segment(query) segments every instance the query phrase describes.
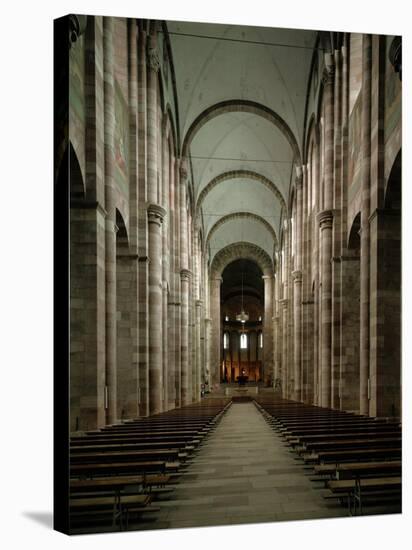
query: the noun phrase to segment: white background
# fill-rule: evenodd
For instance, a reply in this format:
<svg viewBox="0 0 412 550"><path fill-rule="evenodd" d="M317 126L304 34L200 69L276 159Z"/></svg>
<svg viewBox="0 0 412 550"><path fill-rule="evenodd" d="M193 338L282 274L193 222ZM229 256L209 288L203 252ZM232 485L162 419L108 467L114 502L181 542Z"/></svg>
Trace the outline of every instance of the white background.
<svg viewBox="0 0 412 550"><path fill-rule="evenodd" d="M220 548L226 545L238 548L251 548L266 544L271 548L334 549L383 548L406 548L410 508L410 497L408 467L410 463L410 363L410 292L407 284L410 276L411 228L407 216L410 205L410 160L411 118L409 97L411 93L410 62L403 69L404 153L403 239L404 251L404 352L403 367L405 445L404 449L405 511L403 515L334 520L291 522L244 526L127 533L68 537L52 530L52 348L53 344L52 289L52 248L53 240L52 205L52 19L68 13L79 13L167 19L208 21L327 30L396 34L404 34L403 59L410 57L410 19L406 2L396 1L381 3L365 0L286 2L255 0L242 4L221 0L196 1L156 0L43 1L29 2L7 0L2 4L0 39L0 160L0 324L0 507L0 541L3 548L95 548L104 549L119 545L123 548L155 548L161 545L168 549Z"/></svg>

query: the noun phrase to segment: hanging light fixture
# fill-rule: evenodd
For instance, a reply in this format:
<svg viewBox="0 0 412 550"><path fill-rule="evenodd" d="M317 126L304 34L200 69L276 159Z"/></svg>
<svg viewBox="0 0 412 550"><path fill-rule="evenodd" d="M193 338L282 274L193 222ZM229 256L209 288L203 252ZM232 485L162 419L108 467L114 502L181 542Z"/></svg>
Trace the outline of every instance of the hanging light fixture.
<svg viewBox="0 0 412 550"><path fill-rule="evenodd" d="M242 278L241 297L241 311L240 313L236 315L236 320L241 322L244 326L244 323L249 320L249 314L244 311L243 300L243 270L242 273Z"/></svg>

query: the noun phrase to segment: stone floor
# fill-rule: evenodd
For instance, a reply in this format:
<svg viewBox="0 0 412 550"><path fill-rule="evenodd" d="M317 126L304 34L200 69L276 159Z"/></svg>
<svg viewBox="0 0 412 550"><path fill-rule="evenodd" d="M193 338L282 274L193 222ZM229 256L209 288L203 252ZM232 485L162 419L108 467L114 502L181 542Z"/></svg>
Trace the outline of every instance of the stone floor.
<svg viewBox="0 0 412 550"><path fill-rule="evenodd" d="M305 473L302 463L298 462L252 403L245 402L232 405L215 430L207 439L181 477L176 487L167 499L155 503L162 509L149 522L131 527L139 529L176 528L200 526L209 526L347 516L346 510L338 505L326 502Z"/></svg>

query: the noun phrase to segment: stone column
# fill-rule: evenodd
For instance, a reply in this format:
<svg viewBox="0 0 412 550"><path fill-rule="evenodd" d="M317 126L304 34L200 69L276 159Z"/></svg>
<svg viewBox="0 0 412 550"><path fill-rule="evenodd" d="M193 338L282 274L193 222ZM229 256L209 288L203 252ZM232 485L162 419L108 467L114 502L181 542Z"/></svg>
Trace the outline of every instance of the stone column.
<svg viewBox="0 0 412 550"><path fill-rule="evenodd" d="M172 155L169 159L169 166L170 182L169 184L170 192L168 233L167 238L169 245L169 268L168 275L169 279L168 324L168 392L168 410L176 408L176 377L177 373L176 356L176 328L180 323L180 314L177 314L175 272L174 273L175 264L175 224L176 224L174 199L175 197L174 157Z"/></svg>
<svg viewBox="0 0 412 550"><path fill-rule="evenodd" d="M314 389L313 385L314 377L314 368L313 345L314 339L313 334L314 312L314 304L313 300L302 300L302 321L303 325L302 336L303 343L302 352L302 369L304 373L303 378L303 392L302 401L309 404L314 404Z"/></svg>
<svg viewBox="0 0 412 550"><path fill-rule="evenodd" d="M70 431L90 430L102 427L106 423L105 396L105 304L105 258L104 254L105 242L105 211L100 205L78 208L72 204L70 210L70 376Z"/></svg>
<svg viewBox="0 0 412 550"><path fill-rule="evenodd" d="M334 215L333 225L332 280L332 336L331 383L331 408L340 408L340 363L341 353L340 336L341 332L340 328L341 312L341 291L340 287L342 266L340 261L341 251L341 221L342 197L341 178L342 156L341 124L342 116L342 58L340 50L335 50L334 55L335 68L334 95L334 173L333 177L334 183L333 203Z"/></svg>
<svg viewBox="0 0 412 550"><path fill-rule="evenodd" d="M273 368L273 326L272 322L273 312L273 277L270 275L264 275L262 278L264 282L264 312L263 335L263 356L262 381L264 382L266 377L272 372Z"/></svg>
<svg viewBox="0 0 412 550"><path fill-rule="evenodd" d="M200 287L201 283L200 245L199 240L199 229L197 220L195 216L194 220L193 239L193 289L194 311L194 327L193 364L193 378L192 382L193 392L193 401L196 402L200 399L201 361L201 332L202 304Z"/></svg>
<svg viewBox="0 0 412 550"><path fill-rule="evenodd" d="M297 401L302 400L302 320L302 211L303 207L302 186L302 169L297 167L297 175L295 183L296 197L296 222L295 251L295 269L292 273L293 281L293 303L294 313L293 311L294 341L294 371L293 375L294 381L293 399Z"/></svg>
<svg viewBox="0 0 412 550"><path fill-rule="evenodd" d="M189 386L190 377L189 374L189 290L191 273L188 268L189 267L188 254L188 237L187 204L186 189L188 177L187 159L181 159L180 168L180 184L179 188L180 192L180 202L179 206L180 214L180 264L181 294L181 386L182 406L191 402L191 392Z"/></svg>
<svg viewBox="0 0 412 550"><path fill-rule="evenodd" d="M138 151L139 147L138 138L138 56L137 47L138 43L137 20L128 18L128 84L129 106L129 153L130 219L129 224L130 244L129 273L125 276L129 278L133 299L129 301L130 316L129 321L131 344L130 379L123 380L124 386L128 385L128 405L130 418L135 418L140 415L139 402L140 387L139 370L139 328L138 309L139 305L138 288L138 273L139 269L138 258L138 226L139 210ZM127 298L127 289L123 290L124 294ZM121 408L118 402L118 411ZM119 349L122 344L118 343Z"/></svg>
<svg viewBox="0 0 412 550"><path fill-rule="evenodd" d="M182 399L181 376L182 370L181 353L182 355L181 344L182 323L181 284L180 267L181 261L180 257L181 243L181 224L180 201L180 161L175 159L174 171L175 209L175 220L174 243L173 249L174 253L174 270L175 292L175 367L175 392L176 396L175 407L181 407L182 403Z"/></svg>
<svg viewBox="0 0 412 550"><path fill-rule="evenodd" d="M191 273L188 269L182 269L181 272L181 385L182 405L188 405L191 401L191 394L189 386L189 289Z"/></svg>
<svg viewBox="0 0 412 550"><path fill-rule="evenodd" d="M273 279L272 290L272 332L271 336L272 340L272 359L271 382L271 387L273 388L275 383L276 375L276 364L277 360L276 356L277 350L277 325L276 321L277 303L277 284L276 263L275 265L275 271ZM257 347L256 356L256 361L258 357L258 349Z"/></svg>
<svg viewBox="0 0 412 550"><path fill-rule="evenodd" d="M147 214L147 124L146 110L147 104L147 67L146 63L147 55L147 38L145 30L140 29L138 35L138 53L137 57L138 83L138 170L137 174L139 187L138 192L138 252L139 256L138 263L138 323L139 327L138 338L139 397L139 410L141 416L149 416L149 334L148 327L149 307L148 303L149 285L148 231Z"/></svg>
<svg viewBox="0 0 412 550"><path fill-rule="evenodd" d="M210 365L211 345L211 331L212 319L206 317L204 321L205 323L205 341L204 348L205 352L204 367L203 378L202 383L208 381L210 385L210 373L211 369Z"/></svg>
<svg viewBox="0 0 412 550"><path fill-rule="evenodd" d="M158 171L159 170L158 149L158 123L157 104L158 82L158 73L160 68L160 64L155 35L149 35L147 42L147 60L146 64L147 70L147 193L148 201L153 204L159 204L159 198Z"/></svg>
<svg viewBox="0 0 412 550"><path fill-rule="evenodd" d="M302 273L300 270L296 270L292 273L294 285L294 298L293 302L294 314L294 374L293 372L294 386L293 399L299 402L302 398L301 375L301 365L302 325L301 321L302 319Z"/></svg>
<svg viewBox="0 0 412 550"><path fill-rule="evenodd" d="M279 352L279 347L281 343L280 332L280 316L276 314L273 318L273 327L274 341L273 360L274 364L273 373L273 387L275 387L277 380L281 378L280 373L281 375L281 368Z"/></svg>
<svg viewBox="0 0 412 550"><path fill-rule="evenodd" d="M288 356L287 341L286 337L288 325L288 301L289 300L285 299L280 300L282 321L282 376L281 380L282 388L282 397L287 398L287 392L288 374L287 369L288 371L287 360Z"/></svg>
<svg viewBox="0 0 412 550"><path fill-rule="evenodd" d="M370 206L371 147L371 80L372 58L372 44L371 35L365 34L363 38L362 67L362 101L361 124L361 225L360 286L360 414L369 414L369 344L370 340L369 323L370 294L369 290L370 280L370 228L369 224Z"/></svg>
<svg viewBox="0 0 412 550"><path fill-rule="evenodd" d="M324 186L324 210L317 215L320 227L321 273L321 337L320 367L321 371L320 405L326 407L331 407L331 376L332 346L331 337L332 315L332 271L331 267L332 251L333 207L333 175L334 141L334 72L333 58L329 53L325 55L324 90L325 127Z"/></svg>
<svg viewBox="0 0 412 550"><path fill-rule="evenodd" d="M176 364L176 337L175 328L177 324L180 324L180 317L177 316L177 304L173 301L169 301L168 305L168 379L167 383L168 387L167 396L168 394L168 410L174 409L176 406L176 377L177 373Z"/></svg>
<svg viewBox="0 0 412 550"><path fill-rule="evenodd" d="M149 411L151 415L162 412L163 408L163 367L162 363L163 359L162 350L162 315L163 311L162 302L162 263L161 259L162 249L161 227L163 219L166 214L165 210L159 205L151 203L148 207L149 241L149 251L150 255L149 270Z"/></svg>
<svg viewBox="0 0 412 550"><path fill-rule="evenodd" d="M147 196L149 204L147 211L148 217L149 282L149 414L155 414L163 411L163 362L162 339L162 316L163 312L162 301L162 235L161 226L166 213L163 207L159 205L158 172L159 167L158 156L158 124L157 109L158 73L160 65L158 55L155 35L151 35L148 40L147 47Z"/></svg>
<svg viewBox="0 0 412 550"><path fill-rule="evenodd" d="M182 367L181 356L182 358L181 340L182 332L181 334L182 318L182 305L180 299L180 274L179 276L179 292L178 290L179 301L175 302L175 371L175 405L177 408L182 406L182 390L181 385L182 371Z"/></svg>
<svg viewBox="0 0 412 550"><path fill-rule="evenodd" d="M201 373L201 329L202 307L202 301L197 299L196 304L196 372L196 379L194 384L195 390L195 401L199 401L200 397Z"/></svg>
<svg viewBox="0 0 412 550"><path fill-rule="evenodd" d="M191 271L192 275L189 288L189 384L190 402L194 402L195 400L196 370L196 345L197 347L196 335L196 268L194 240L194 234L192 222L188 222L188 240L190 241L189 254L189 271Z"/></svg>
<svg viewBox="0 0 412 550"><path fill-rule="evenodd" d="M302 328L301 336L302 342L302 351L301 366L302 374L301 378L302 382L302 391L301 400L305 403L313 403L313 333L312 329L313 317L312 285L313 273L311 266L313 250L313 241L311 237L311 223L312 219L311 212L312 209L309 200L311 201L310 187L311 179L311 169L310 165L302 165L303 187L302 229L302 245L301 250L302 258L301 262L302 266L302 312L301 316Z"/></svg>
<svg viewBox="0 0 412 550"><path fill-rule="evenodd" d="M212 277L210 279L210 307L212 324L211 322L211 340L210 363L210 379L209 384L211 388L216 384L220 384L220 372L221 362L220 358L221 350L221 313L220 290L222 281L221 277Z"/></svg>
<svg viewBox="0 0 412 550"><path fill-rule="evenodd" d="M319 396L319 405L325 407L330 407L331 401L331 286L332 288L331 271L332 237L333 215L331 209L319 213L318 217L320 229L321 262L320 267L321 271L320 278L320 314L321 318L320 357L320 370L319 377L320 381Z"/></svg>
<svg viewBox="0 0 412 550"><path fill-rule="evenodd" d="M115 116L114 112L113 39L113 29L114 25L113 18L107 16L103 21L103 53L104 81L104 144L105 200L106 215L105 232L105 241L106 259L105 263L106 283L106 418L107 424L115 423L117 419L117 387L116 356L117 341L116 326L116 234L117 228L116 223L114 169L114 132Z"/></svg>
<svg viewBox="0 0 412 550"><path fill-rule="evenodd" d="M169 221L168 216L164 218L162 226L162 287L163 293L162 322L163 344L162 342L163 357L162 361L163 365L163 406L164 410L168 410L169 406L169 399L168 395L169 385L169 376L168 372L169 366L168 316L169 278L170 269L169 264L170 253L169 248ZM167 115L163 117L162 132L162 205L166 212L170 212L169 203L169 191L170 183L169 179L170 171L170 167L169 150L167 138Z"/></svg>
<svg viewBox="0 0 412 550"><path fill-rule="evenodd" d="M69 218L70 224L70 378L70 431L90 430L102 427L106 422L105 396L106 390L106 349L105 332L106 318L105 295L105 224L106 214L105 205L104 104L103 58L103 22L101 17L90 17L87 26L88 30L84 37L85 59L85 106L87 121L86 129L85 164L85 178L87 184L87 196L91 191L94 201L75 200L71 197Z"/></svg>

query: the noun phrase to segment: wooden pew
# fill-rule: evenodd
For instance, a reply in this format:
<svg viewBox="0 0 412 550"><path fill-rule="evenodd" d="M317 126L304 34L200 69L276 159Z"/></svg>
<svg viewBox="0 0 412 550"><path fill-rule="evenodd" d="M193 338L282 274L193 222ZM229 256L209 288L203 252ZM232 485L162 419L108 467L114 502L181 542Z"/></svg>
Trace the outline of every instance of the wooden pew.
<svg viewBox="0 0 412 550"><path fill-rule="evenodd" d="M402 477L396 476L394 477L384 477L360 479L338 480L332 480L327 482L327 487L332 493L347 496L348 502L348 510L351 515L356 515L356 510L359 509L361 515L363 499L368 496L372 496L374 500L374 504L378 504L381 502L387 502L387 496L394 500L400 502L402 481Z"/></svg>
<svg viewBox="0 0 412 550"><path fill-rule="evenodd" d="M70 520L71 528L80 522L93 523L97 520L105 519L110 514L112 518L112 526L115 527L118 518L120 529L123 529L124 522L128 527L128 515L130 509L136 510L136 508L143 512L149 509L149 505L152 500L152 496L148 494L140 494L136 495L102 496L80 499L71 499L69 504L70 512Z"/></svg>
<svg viewBox="0 0 412 550"><path fill-rule="evenodd" d="M177 476L183 462L216 426L230 406L230 399L213 399L190 405L177 410L165 412L151 417L129 420L71 437L70 446L70 490L71 494L70 507L70 516L74 526L89 526L115 518L119 518L120 523L128 525L129 518L157 509L148 505L157 492L168 490L166 486L171 480L171 472L177 472L173 476Z"/></svg>
<svg viewBox="0 0 412 550"><path fill-rule="evenodd" d="M102 434L98 436L88 436L88 435L76 437L72 437L70 441L71 447L75 447L93 444L109 444L141 442L141 443L148 442L159 442L161 443L165 441L185 441L190 443L188 444L200 444L204 436L180 435L167 434L159 436L160 435L155 435L151 436L148 434L136 436L135 434L118 434L108 435Z"/></svg>
<svg viewBox="0 0 412 550"><path fill-rule="evenodd" d="M351 449L324 451L305 453L301 455L305 462L311 463L328 462L349 462L355 460L371 460L380 459L387 460L400 458L402 452L401 445L388 448L371 448Z"/></svg>
<svg viewBox="0 0 412 550"><path fill-rule="evenodd" d="M132 474L143 474L149 472L165 473L178 470L180 463L176 462L169 463L169 462L157 460L158 461L139 461L129 462L125 461L119 462L83 463L70 465L70 472L71 476L82 477L95 477L105 475Z"/></svg>
<svg viewBox="0 0 412 550"><path fill-rule="evenodd" d="M187 453L180 452L179 448L167 449L143 450L136 451L134 450L112 451L108 450L104 451L87 452L75 453L71 455L71 464L105 462L127 461L134 462L152 460L161 460L170 461L179 460L183 462L187 457Z"/></svg>
<svg viewBox="0 0 412 550"><path fill-rule="evenodd" d="M402 465L400 460L383 461L369 461L361 462L339 463L316 464L313 468L316 475L328 475L337 479L342 479L353 478L360 475L363 477L370 474L377 478L380 474L387 474L389 473L400 474Z"/></svg>
<svg viewBox="0 0 412 550"><path fill-rule="evenodd" d="M395 445L401 445L401 437L375 437L371 438L367 437L362 438L350 439L334 439L323 441L314 441L310 440L304 442L304 447L308 450L313 450L316 452L321 451L347 449L377 448L386 447L392 447Z"/></svg>
<svg viewBox="0 0 412 550"><path fill-rule="evenodd" d="M120 443L92 441L87 444L75 446L71 445L70 450L72 456L79 453L97 451L105 452L114 451L148 450L163 449L178 449L183 452L192 452L196 447L196 443L192 444L182 441L170 441L167 440L155 442L147 441L120 442Z"/></svg>

